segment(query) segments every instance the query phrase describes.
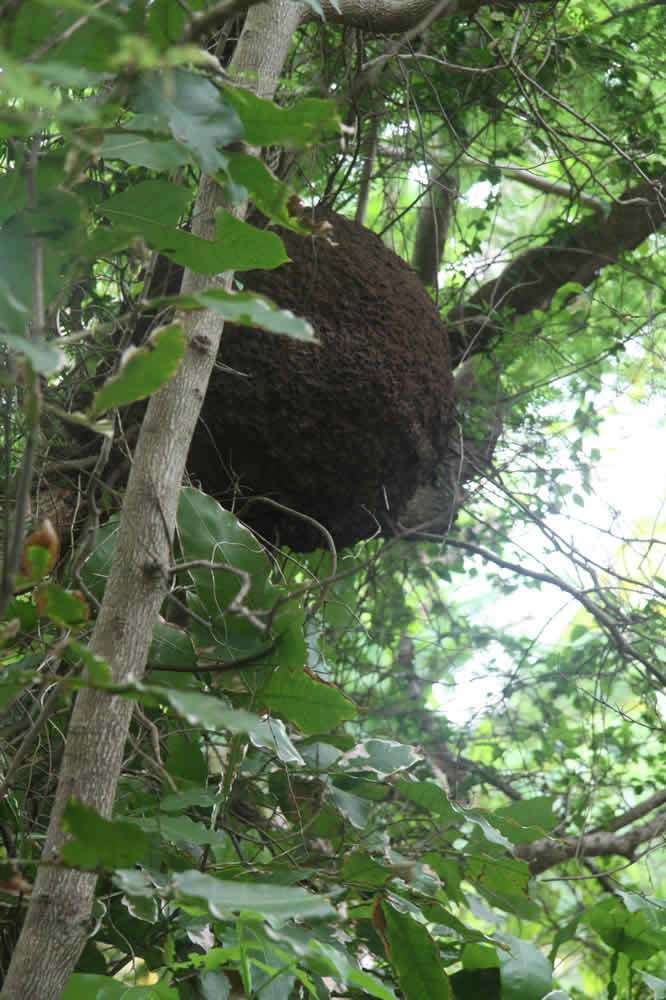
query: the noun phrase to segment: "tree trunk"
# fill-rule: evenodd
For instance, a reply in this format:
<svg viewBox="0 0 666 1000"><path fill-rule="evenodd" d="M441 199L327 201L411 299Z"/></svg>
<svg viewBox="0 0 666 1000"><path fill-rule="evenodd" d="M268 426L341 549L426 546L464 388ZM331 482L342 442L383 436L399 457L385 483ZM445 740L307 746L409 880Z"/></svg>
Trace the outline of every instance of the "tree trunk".
<svg viewBox="0 0 666 1000"><path fill-rule="evenodd" d="M125 497L114 559L90 648L109 662L115 683L142 678L158 611L166 593L177 505L188 450L218 350L223 324L214 312L191 313L183 319L187 341L184 361L174 378L150 400L140 433ZM78 695L72 714L58 786L42 858L26 919L1 994L2 1000L58 1000L90 933L96 874L67 870L57 866L64 837L60 823L67 801L72 795L108 818L112 811L133 704L130 700L87 689ZM273 94L294 31L304 10L288 0L275 0L251 8L230 71L258 77L257 93L266 98ZM218 186L212 177L201 177L192 232L207 239L214 236ZM183 280L184 293L205 287L230 287L233 274L220 275L216 280L186 271Z"/></svg>

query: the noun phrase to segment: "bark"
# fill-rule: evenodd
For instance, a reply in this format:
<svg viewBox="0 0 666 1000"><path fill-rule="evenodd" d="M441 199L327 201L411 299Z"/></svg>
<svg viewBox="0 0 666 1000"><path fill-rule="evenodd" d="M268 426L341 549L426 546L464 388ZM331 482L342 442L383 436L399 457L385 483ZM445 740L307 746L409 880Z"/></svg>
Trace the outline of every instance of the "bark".
<svg viewBox="0 0 666 1000"><path fill-rule="evenodd" d="M422 23L424 27L441 17L450 16L457 13L472 14L482 7L491 4L495 9L510 12L520 6L542 6L551 0L527 0L527 4L519 0L451 0L388 0L342 0L334 6L330 0L323 0L322 7L327 23L337 23L366 29L378 34L388 34L407 31ZM309 9L306 15L311 20L317 16Z"/></svg>
<svg viewBox="0 0 666 1000"><path fill-rule="evenodd" d="M367 133L362 144L363 165L362 165L357 204L355 215L355 221L360 225L364 225L369 200L372 178L375 166L379 125L379 114L373 114L368 124Z"/></svg>
<svg viewBox="0 0 666 1000"><path fill-rule="evenodd" d="M666 828L666 811L661 811L652 820L621 835L613 832L601 831L574 837L568 837L556 840L544 839L518 846L515 852L517 857L528 862L532 874L537 875L557 865L573 859L581 859L593 856L617 856L635 860L638 847L663 835Z"/></svg>
<svg viewBox="0 0 666 1000"><path fill-rule="evenodd" d="M140 433L127 488L115 556L90 648L109 662L114 681L120 683L143 675L157 613L166 593L177 504L188 450L217 353L222 327L218 316L205 312L184 318L187 345L184 361L175 377L150 400ZM93 690L81 691L74 707L48 832L28 912L2 991L2 1000L58 1000L90 933L96 874L67 870L57 866L63 839L60 819L71 795L107 817L111 814L133 705L131 701ZM303 11L288 0L276 0L251 9L231 70L237 73L259 74L258 92L265 97L272 96L294 30ZM192 232L209 239L214 235L217 187L213 178L201 178ZM185 293L204 287L230 287L232 274L221 275L214 281L186 270L182 286Z"/></svg>
<svg viewBox="0 0 666 1000"><path fill-rule="evenodd" d="M536 308L546 310L557 290L567 282L576 282L584 286L589 285L605 267L616 262L623 252L633 250L662 227L666 219L666 202L664 193L666 173L658 179L638 184L628 189L620 200L614 202L608 211L599 210L583 218L577 225L563 227L560 244L556 238L521 255L511 262L497 278L487 282L461 306L447 316L453 366L469 355L485 351L502 331L501 314L525 314Z"/></svg>
<svg viewBox="0 0 666 1000"><path fill-rule="evenodd" d="M549 195L567 199L572 204L579 204L587 208L598 210L603 209L603 201L599 198L573 188L569 185L539 175L525 169L494 164L493 166L501 172L502 176Z"/></svg>
<svg viewBox="0 0 666 1000"><path fill-rule="evenodd" d="M425 199L419 210L412 259L412 264L423 283L437 291L438 287L438 276L453 210L457 195L457 185L455 176L445 171L435 178Z"/></svg>

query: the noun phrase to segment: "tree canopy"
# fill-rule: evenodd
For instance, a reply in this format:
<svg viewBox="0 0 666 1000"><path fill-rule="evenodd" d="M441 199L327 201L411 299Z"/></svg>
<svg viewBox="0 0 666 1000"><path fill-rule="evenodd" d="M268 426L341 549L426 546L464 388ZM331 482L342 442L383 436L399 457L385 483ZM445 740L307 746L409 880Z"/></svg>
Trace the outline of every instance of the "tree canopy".
<svg viewBox="0 0 666 1000"><path fill-rule="evenodd" d="M355 0L18 2L0 4L0 437L3 473L0 713L0 997L4 1000L310 998L561 1000L666 997L666 796L663 431L666 30L662 2Z"/></svg>

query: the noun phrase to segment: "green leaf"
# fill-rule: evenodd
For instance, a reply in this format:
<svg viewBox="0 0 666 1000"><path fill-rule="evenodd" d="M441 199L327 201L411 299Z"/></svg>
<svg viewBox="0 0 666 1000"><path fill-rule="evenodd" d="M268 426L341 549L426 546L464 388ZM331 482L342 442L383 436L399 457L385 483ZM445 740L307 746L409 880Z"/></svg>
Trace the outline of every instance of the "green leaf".
<svg viewBox="0 0 666 1000"><path fill-rule="evenodd" d="M255 653L258 658L266 647L270 637L263 627L282 594L271 582L271 565L264 549L248 529L211 497L197 490L189 488L182 490L177 515L177 531L185 561L202 561L206 565L187 570L194 584L194 590L187 599L199 617L191 625L191 631L200 647L212 659L226 660ZM201 622L201 617L210 619L210 627Z"/></svg>
<svg viewBox="0 0 666 1000"><path fill-rule="evenodd" d="M195 739L189 738L180 731L170 732L167 738L167 750L168 754L166 766L167 771L175 778L182 779L193 784L205 785L208 775L208 764L199 742Z"/></svg>
<svg viewBox="0 0 666 1000"><path fill-rule="evenodd" d="M83 595L80 591L67 590L58 584L43 584L36 590L34 595L36 606L42 616L63 627L74 628L84 625L90 619L90 609Z"/></svg>
<svg viewBox="0 0 666 1000"><path fill-rule="evenodd" d="M451 803L453 811L477 827L488 842L510 851L512 850L512 842L500 832L494 822L495 819L494 814L489 812L485 814L478 810L464 808L454 803Z"/></svg>
<svg viewBox="0 0 666 1000"><path fill-rule="evenodd" d="M97 812L74 799L70 799L66 806L63 818L63 831L70 835L62 849L62 857L66 863L84 870L110 869L130 867L143 861L148 847L147 838L138 825L124 821L105 820Z"/></svg>
<svg viewBox="0 0 666 1000"><path fill-rule="evenodd" d="M256 913L270 924L278 925L283 921L290 918L311 919L334 916L334 911L330 903L322 897L307 892L300 888L238 880L232 881L219 879L196 871L190 871L174 875L170 883L177 899L203 905L216 919L231 918L239 912Z"/></svg>
<svg viewBox="0 0 666 1000"><path fill-rule="evenodd" d="M378 887L387 884L398 876L392 869L390 865L381 864L365 852L356 850L346 856L341 874L345 882L361 887Z"/></svg>
<svg viewBox="0 0 666 1000"><path fill-rule="evenodd" d="M328 784L326 794L328 799L334 804L336 808L356 829L361 830L365 828L371 815L372 804L368 801L342 789L332 784Z"/></svg>
<svg viewBox="0 0 666 1000"><path fill-rule="evenodd" d="M0 327L3 331L2 336L13 348L28 357L36 370L48 376L62 367L62 352L56 345L47 343L31 343L26 335L26 324L32 320L32 255L34 242L38 239L42 249L42 286L45 307L50 306L62 289L64 272L72 266L72 251L85 236L85 221L82 215L82 204L76 196L55 188L40 193L36 211L25 210L7 220L0 230Z"/></svg>
<svg viewBox="0 0 666 1000"><path fill-rule="evenodd" d="M424 926L408 914L400 913L387 903L382 903L380 909L381 915L378 919L378 925L384 939L388 957L396 972L405 1000L454 1000L448 978L444 970L437 945Z"/></svg>
<svg viewBox="0 0 666 1000"><path fill-rule="evenodd" d="M358 744L342 756L338 762L338 766L347 770L370 771L386 776L409 768L423 757L413 747L393 741L378 739L371 739Z"/></svg>
<svg viewBox="0 0 666 1000"><path fill-rule="evenodd" d="M335 686L325 681L305 667L292 669L287 666L279 666L271 675L261 690L261 699L268 706L298 727L301 732L308 734L331 731L337 728L341 722L357 717L358 711L354 703Z"/></svg>
<svg viewBox="0 0 666 1000"><path fill-rule="evenodd" d="M508 857L495 858L484 855L470 855L465 858L464 867L466 877L493 905L501 908L508 912L528 918L538 917L535 906L529 899L528 889L530 878L529 866L524 862Z"/></svg>
<svg viewBox="0 0 666 1000"><path fill-rule="evenodd" d="M289 214L288 204L291 193L289 187L272 173L260 157L246 153L232 152L228 154L228 174L234 183L245 187L253 202L259 210L272 221L291 228L298 225L297 220Z"/></svg>
<svg viewBox="0 0 666 1000"><path fill-rule="evenodd" d="M271 101L258 97L250 90L226 86L224 90L225 98L242 119L246 140L249 144L262 146L271 145L299 148L309 146L331 132L339 132L339 117L335 106L332 102L311 98L303 100L291 107L279 107Z"/></svg>
<svg viewBox="0 0 666 1000"><path fill-rule="evenodd" d="M499 932L495 935L500 942L509 947L507 951L499 947L497 951L501 970L502 1000L540 1000L552 989L552 967L539 948L533 943Z"/></svg>
<svg viewBox="0 0 666 1000"><path fill-rule="evenodd" d="M148 986L130 986L126 983L101 975L86 973L75 973L69 978L61 995L61 1000L178 1000L178 991L164 983L159 983Z"/></svg>
<svg viewBox="0 0 666 1000"><path fill-rule="evenodd" d="M652 903L649 899L630 893L622 893L622 898L604 900L592 906L585 915L585 922L594 929L609 947L625 954L631 959L641 961L666 950L666 916L663 905Z"/></svg>
<svg viewBox="0 0 666 1000"><path fill-rule="evenodd" d="M7 332L0 331L0 341L4 342L12 350L24 356L38 373L47 377L56 373L63 367L66 361L66 354L52 342L36 343L32 341L27 337ZM2 285L4 279L0 278L0 298L3 294Z"/></svg>
<svg viewBox="0 0 666 1000"><path fill-rule="evenodd" d="M196 303L217 312L227 320L236 324L264 329L275 333L284 334L298 340L317 343L317 339L311 324L306 319L295 316L291 311L280 309L269 300L262 296L247 292L228 292L216 289L199 293L177 300L178 304Z"/></svg>
<svg viewBox="0 0 666 1000"><path fill-rule="evenodd" d="M97 211L125 233L139 233L143 231L141 227L161 223L164 239L168 230L175 228L180 220L187 211L192 198L191 192L185 186L172 184L162 180L146 180L130 186L100 203Z"/></svg>
<svg viewBox="0 0 666 1000"><path fill-rule="evenodd" d="M190 635L178 626L162 621L157 621L153 631L153 639L148 659L148 667L153 670L171 666L195 668L197 660L193 644Z"/></svg>
<svg viewBox="0 0 666 1000"><path fill-rule="evenodd" d="M159 834L163 839L173 842L198 845L216 845L223 846L227 840L227 835L224 831L214 830L185 816L173 816L160 813L157 817L142 820L140 824L142 829L146 832Z"/></svg>
<svg viewBox="0 0 666 1000"><path fill-rule="evenodd" d="M340 978L351 985L358 987L361 991L381 1000L397 1000L394 991L384 984L375 976L361 969L349 959L349 956L338 947L334 947L324 943L320 940L312 940L309 943L311 951L325 959L328 964L327 973L336 979Z"/></svg>
<svg viewBox="0 0 666 1000"><path fill-rule="evenodd" d="M184 691L145 685L137 685L137 690L152 694L170 705L177 712L192 724L198 724L209 730L227 730L233 733L246 733L254 745L272 750L283 762L302 765L302 758L288 737L283 723L276 719L264 720L244 710L231 708L215 696L203 694L197 691Z"/></svg>
<svg viewBox="0 0 666 1000"><path fill-rule="evenodd" d="M93 258L108 252L110 248L120 249L132 242L135 236L141 235L151 248L158 250L180 265L204 274L218 274L226 270L272 269L288 260L283 244L275 233L260 230L237 219L229 212L218 210L216 218L216 238L211 242L176 228L191 199L190 193L186 188L158 180L142 181L102 203L98 209L114 225L111 231L100 229L88 240L88 252Z"/></svg>
<svg viewBox="0 0 666 1000"><path fill-rule="evenodd" d="M500 964L496 949L489 945L479 942L473 942L465 945L462 952L462 964L465 969L498 968Z"/></svg>
<svg viewBox="0 0 666 1000"><path fill-rule="evenodd" d="M497 823L499 829L510 838L514 844L527 843L540 838L545 833L555 828L560 820L553 807L556 797L548 794L527 799L520 800L512 803L508 806L495 810L493 814L493 823ZM498 820L507 819L519 825L521 829L512 829L510 824L500 825Z"/></svg>
<svg viewBox="0 0 666 1000"><path fill-rule="evenodd" d="M550 952L548 958L550 963L554 965L557 955L557 953L561 945L573 939L583 914L579 912L570 920L560 926L554 936Z"/></svg>
<svg viewBox="0 0 666 1000"><path fill-rule="evenodd" d="M502 1000L501 987L499 969L495 968L479 968L470 970L463 969L450 975L450 981L454 994L455 1000L477 1000L481 997L485 1000Z"/></svg>
<svg viewBox="0 0 666 1000"><path fill-rule="evenodd" d="M138 82L139 91L133 103L136 111L166 122L174 139L193 153L206 173L213 174L226 166L226 157L220 148L243 138L243 127L237 113L222 98L218 89L204 77L176 69L156 74L145 74Z"/></svg>
<svg viewBox="0 0 666 1000"><path fill-rule="evenodd" d="M124 352L118 373L111 376L95 394L89 413L90 418L94 419L104 412L146 398L169 380L179 368L184 355L185 345L184 333L180 325L173 324L154 331L145 347L137 348L132 347Z"/></svg>
<svg viewBox="0 0 666 1000"><path fill-rule="evenodd" d="M228 173L236 183L246 188L253 203L266 217L282 226L299 231L303 231L297 219L289 213L288 203L292 193L286 184L275 176L259 157L241 153L228 153Z"/></svg>
<svg viewBox="0 0 666 1000"><path fill-rule="evenodd" d="M396 791L438 817L443 826L457 821L456 811L445 793L440 786L429 780L423 781L411 782L400 778L395 784Z"/></svg>
<svg viewBox="0 0 666 1000"><path fill-rule="evenodd" d="M81 576L85 585L97 599L101 599L111 566L119 528L119 517L114 515L108 522L100 527L98 531L94 550L84 563L81 572Z"/></svg>
<svg viewBox="0 0 666 1000"><path fill-rule="evenodd" d="M153 139L127 130L119 133L107 133L103 139L102 154L105 160L122 160L131 165L142 166L155 171L169 170L190 163L192 158L188 150L174 140L159 138Z"/></svg>

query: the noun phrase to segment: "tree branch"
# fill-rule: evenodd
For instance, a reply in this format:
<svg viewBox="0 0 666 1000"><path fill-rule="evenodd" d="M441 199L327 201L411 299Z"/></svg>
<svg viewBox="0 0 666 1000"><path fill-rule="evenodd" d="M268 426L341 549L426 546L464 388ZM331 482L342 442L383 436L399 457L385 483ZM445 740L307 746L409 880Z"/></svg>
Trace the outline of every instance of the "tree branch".
<svg viewBox="0 0 666 1000"><path fill-rule="evenodd" d="M517 857L528 862L532 874L537 875L556 865L572 859L581 859L592 856L609 856L614 855L634 860L637 848L641 845L662 835L666 829L666 811L662 811L647 823L622 835L612 832L602 831L554 840L547 838L518 846L515 851Z"/></svg>
<svg viewBox="0 0 666 1000"><path fill-rule="evenodd" d="M484 6L492 5L496 9L510 12L521 6L542 6L551 0L501 0L497 3L492 0L342 0L334 6L331 0L323 0L322 7L326 22L358 27L379 34L388 34L407 31L424 22L424 27L442 17L463 13L472 14ZM319 17L310 10L306 16L310 20Z"/></svg>
<svg viewBox="0 0 666 1000"><path fill-rule="evenodd" d="M642 818L654 809L666 802L666 789L663 789L617 816L613 819L605 822L603 828L597 828L590 832L595 833L603 831L614 832L634 822L638 819Z"/></svg>
<svg viewBox="0 0 666 1000"><path fill-rule="evenodd" d="M622 252L633 250L662 227L666 219L666 173L658 179L638 184L631 188L607 212L601 209L584 217L576 226L565 226L546 243L521 255L511 262L498 277L487 282L462 305L453 310L447 318L453 365L457 364L467 356L484 351L502 331L501 313L525 314L535 309L547 309L557 290L569 281L588 286L604 267L617 262Z"/></svg>

